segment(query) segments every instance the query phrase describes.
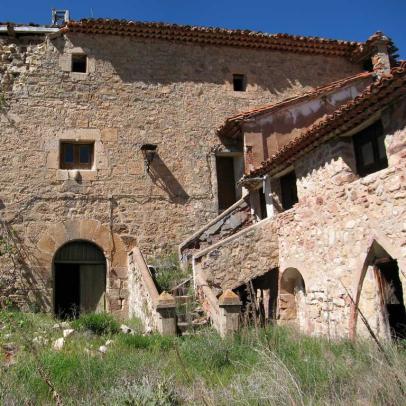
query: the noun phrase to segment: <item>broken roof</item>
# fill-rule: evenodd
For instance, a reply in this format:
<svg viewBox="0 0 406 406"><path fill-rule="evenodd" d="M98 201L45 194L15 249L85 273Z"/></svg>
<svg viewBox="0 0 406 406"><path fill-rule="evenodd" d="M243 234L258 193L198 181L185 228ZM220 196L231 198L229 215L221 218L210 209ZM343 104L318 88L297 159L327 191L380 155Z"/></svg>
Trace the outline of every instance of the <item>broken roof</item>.
<svg viewBox="0 0 406 406"><path fill-rule="evenodd" d="M252 109L227 118L225 122L217 131L218 135L232 138L238 135L241 135L241 131L240 126L244 121L252 119L264 114L269 114L281 109L297 103L306 101L337 90L355 82L372 76L374 74L370 72L361 72L361 73L318 87L299 96L296 96L289 98L277 103L269 104Z"/></svg>
<svg viewBox="0 0 406 406"><path fill-rule="evenodd" d="M282 34L270 34L246 30L231 30L227 29L170 24L109 19L85 19L78 21L70 21L62 28L62 32L69 33L104 34L166 40L214 45L221 45L260 49L268 49L300 53L320 54L350 58L361 51L367 43L326 39L318 37L311 37Z"/></svg>
<svg viewBox="0 0 406 406"><path fill-rule="evenodd" d="M264 175L268 173L274 173L284 169L294 162L300 156L306 153L335 136L345 133L355 128L370 118L376 113L400 97L406 95L406 61L401 61L398 67L391 69L390 73L384 76L376 82L368 86L361 94L339 108L333 113L327 116L312 126L297 137L288 143L268 160L262 163L261 167L252 171L243 178L250 178Z"/></svg>

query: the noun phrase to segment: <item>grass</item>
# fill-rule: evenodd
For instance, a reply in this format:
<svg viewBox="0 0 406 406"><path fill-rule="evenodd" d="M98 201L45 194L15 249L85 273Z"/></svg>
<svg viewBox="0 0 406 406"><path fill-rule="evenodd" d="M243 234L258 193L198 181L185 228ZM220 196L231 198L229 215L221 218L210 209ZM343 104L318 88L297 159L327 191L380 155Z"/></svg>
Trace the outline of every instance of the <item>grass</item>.
<svg viewBox="0 0 406 406"><path fill-rule="evenodd" d="M55 404L55 391L60 397L64 405L283 405L321 405L342 404L403 405L406 391L406 351L401 345L385 347L390 364L371 342L328 341L321 338L305 337L288 328L245 329L235 336L222 339L212 330L206 329L185 337L163 337L156 334L145 336L140 334L126 335L114 329L115 322L107 315L87 315L72 323L76 331L66 339L61 351L52 350L52 342L62 335L62 328L55 325L55 321L47 315L0 311L0 349L12 343L17 349L15 365L0 368L0 404L11 405L27 404L50 405ZM112 339L105 354L97 349ZM125 323L139 326L139 322L133 320ZM43 337L40 341L33 343L34 337Z"/></svg>
<svg viewBox="0 0 406 406"><path fill-rule="evenodd" d="M119 330L119 323L110 314L104 313L90 313L82 315L77 319L72 322L72 327L78 329L91 331L95 334L99 335L116 334Z"/></svg>
<svg viewBox="0 0 406 406"><path fill-rule="evenodd" d="M175 287L186 279L191 276L191 270L189 269L183 270L179 262L178 253L171 253L173 254L164 255L154 258L151 263L154 267L156 271L154 277L160 291L169 291Z"/></svg>

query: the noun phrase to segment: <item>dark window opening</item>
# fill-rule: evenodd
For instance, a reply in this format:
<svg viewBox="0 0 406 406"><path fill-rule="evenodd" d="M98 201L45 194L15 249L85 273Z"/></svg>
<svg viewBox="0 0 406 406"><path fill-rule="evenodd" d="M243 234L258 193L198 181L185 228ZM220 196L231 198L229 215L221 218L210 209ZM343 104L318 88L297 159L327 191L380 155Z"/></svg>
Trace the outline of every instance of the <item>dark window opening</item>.
<svg viewBox="0 0 406 406"><path fill-rule="evenodd" d="M266 202L265 196L263 188L262 188L258 190L259 195L260 211L259 215L260 219L264 219L267 217L267 213Z"/></svg>
<svg viewBox="0 0 406 406"><path fill-rule="evenodd" d="M75 54L73 55L72 56L72 72L85 73L87 72L87 56L83 54Z"/></svg>
<svg viewBox="0 0 406 406"><path fill-rule="evenodd" d="M293 171L285 175L280 178L281 189L282 199L282 205L284 210L287 210L293 207L294 204L298 202L297 190L296 181L296 176L294 171Z"/></svg>
<svg viewBox="0 0 406 406"><path fill-rule="evenodd" d="M381 121L377 121L377 122L366 128L353 137L355 155L357 167L357 171L360 176L365 176L371 173L378 171L387 167L388 163L384 141L385 137Z"/></svg>
<svg viewBox="0 0 406 406"><path fill-rule="evenodd" d="M394 339L402 339L406 338L406 312L404 302L402 284L399 277L399 270L397 261L390 258L378 260L375 265L376 273L383 308L386 314L390 328L391 336Z"/></svg>
<svg viewBox="0 0 406 406"><path fill-rule="evenodd" d="M363 63L363 69L369 72L373 72L374 68L373 70L373 65L372 60L371 58L367 58Z"/></svg>
<svg viewBox="0 0 406 406"><path fill-rule="evenodd" d="M246 80L245 75L239 74L234 74L233 77L233 90L236 91L245 91L246 89Z"/></svg>
<svg viewBox="0 0 406 406"><path fill-rule="evenodd" d="M220 212L226 209L236 202L236 190L235 186L236 182L234 172L234 161L233 157L217 156L216 159L217 185L218 183L218 207Z"/></svg>
<svg viewBox="0 0 406 406"><path fill-rule="evenodd" d="M91 169L93 165L94 145L93 143L76 143L62 142L60 149L60 169Z"/></svg>

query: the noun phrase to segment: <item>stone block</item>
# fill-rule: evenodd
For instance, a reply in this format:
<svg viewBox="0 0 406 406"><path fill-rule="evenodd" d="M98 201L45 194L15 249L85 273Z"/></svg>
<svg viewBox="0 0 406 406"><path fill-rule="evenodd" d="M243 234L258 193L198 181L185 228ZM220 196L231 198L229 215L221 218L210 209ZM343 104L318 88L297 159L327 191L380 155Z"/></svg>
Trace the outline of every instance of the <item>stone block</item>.
<svg viewBox="0 0 406 406"><path fill-rule="evenodd" d="M116 142L118 139L118 129L116 128L106 128L101 130L101 138L103 142Z"/></svg>

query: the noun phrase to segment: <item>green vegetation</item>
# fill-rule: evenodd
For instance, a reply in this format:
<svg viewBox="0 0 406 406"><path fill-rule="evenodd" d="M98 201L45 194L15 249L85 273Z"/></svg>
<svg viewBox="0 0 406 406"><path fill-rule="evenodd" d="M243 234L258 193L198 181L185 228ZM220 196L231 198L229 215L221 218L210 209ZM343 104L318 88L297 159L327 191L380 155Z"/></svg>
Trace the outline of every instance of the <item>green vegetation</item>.
<svg viewBox="0 0 406 406"><path fill-rule="evenodd" d="M154 276L160 291L169 291L185 280L191 276L191 269L183 270L180 265L177 253L172 253L172 254L160 256L153 259L151 263L154 267L156 272Z"/></svg>
<svg viewBox="0 0 406 406"><path fill-rule="evenodd" d="M119 330L119 323L110 314L104 313L90 313L88 314L83 314L77 319L72 322L72 327L77 329L86 330L93 332L94 334L101 335L116 334Z"/></svg>
<svg viewBox="0 0 406 406"><path fill-rule="evenodd" d="M64 405L290 405L368 404L379 405L403 405L406 391L406 351L401 345L385 347L389 363L372 342L329 341L325 339L306 337L288 328L244 329L241 333L223 340L213 330L205 329L184 337L163 337L156 334L149 335L117 333L109 315L86 315L69 325L77 330L67 338L61 350L53 350L53 342L62 336L65 326L57 325L55 320L47 315L0 311L0 404L11 405L29 404L52 405L58 401ZM140 326L135 320L125 323ZM108 349L104 352L99 350L101 345ZM10 360L10 349L16 352Z"/></svg>

